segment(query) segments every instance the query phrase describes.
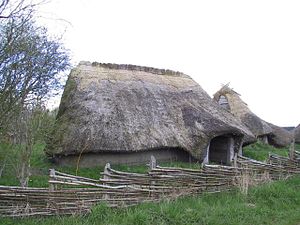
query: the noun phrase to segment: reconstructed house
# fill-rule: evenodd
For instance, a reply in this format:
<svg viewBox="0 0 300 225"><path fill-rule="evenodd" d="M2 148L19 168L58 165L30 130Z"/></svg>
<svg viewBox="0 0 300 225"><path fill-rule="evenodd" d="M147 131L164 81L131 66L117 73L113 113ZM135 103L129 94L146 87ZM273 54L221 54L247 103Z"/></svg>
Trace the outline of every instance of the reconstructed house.
<svg viewBox="0 0 300 225"><path fill-rule="evenodd" d="M148 161L152 154L161 162L173 160L206 162L211 161L227 164L232 160L233 153L239 151L245 136L254 141L254 137L246 126L241 123L230 113L221 109L197 83L183 73L153 68L130 65L107 64L83 62L72 70L67 81L60 105L56 123L56 128L46 150L47 154L52 157L54 161L62 165L78 163L82 166L102 165L107 162L118 164L122 163L139 164Z"/></svg>
<svg viewBox="0 0 300 225"><path fill-rule="evenodd" d="M245 102L241 99L239 94L232 89L228 85L224 85L219 91L214 94L214 100L223 108L234 115L238 119L251 130L251 131L257 139L267 144L270 144L276 147L282 147L286 146L290 144L292 140L292 136L290 132L282 128L267 122L263 120L256 115L250 110ZM249 143L246 138L244 145Z"/></svg>

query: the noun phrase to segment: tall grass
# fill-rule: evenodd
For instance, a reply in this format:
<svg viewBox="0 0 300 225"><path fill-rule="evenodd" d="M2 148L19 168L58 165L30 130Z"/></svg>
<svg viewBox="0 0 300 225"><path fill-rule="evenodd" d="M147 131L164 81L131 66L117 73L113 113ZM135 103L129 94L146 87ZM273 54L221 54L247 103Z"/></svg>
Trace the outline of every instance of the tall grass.
<svg viewBox="0 0 300 225"><path fill-rule="evenodd" d="M268 158L269 154L269 152L272 153L279 154L277 155L286 156L287 158L289 150L288 147L282 148L276 148L270 145L262 143L263 142L259 142L252 144L243 148L243 155L260 161L264 161ZM300 151L300 144L296 144L294 148L298 151Z"/></svg>

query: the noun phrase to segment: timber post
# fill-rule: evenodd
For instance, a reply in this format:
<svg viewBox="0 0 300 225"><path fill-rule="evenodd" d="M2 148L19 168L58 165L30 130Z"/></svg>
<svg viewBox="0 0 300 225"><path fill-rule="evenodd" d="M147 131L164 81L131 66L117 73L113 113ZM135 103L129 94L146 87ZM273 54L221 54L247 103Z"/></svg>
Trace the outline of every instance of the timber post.
<svg viewBox="0 0 300 225"><path fill-rule="evenodd" d="M295 139L294 137L290 145L289 150L289 156L290 160L295 160Z"/></svg>
<svg viewBox="0 0 300 225"><path fill-rule="evenodd" d="M55 169L49 169L49 178L50 180L55 177ZM56 187L53 183L49 183L49 191L53 191L57 188Z"/></svg>
<svg viewBox="0 0 300 225"><path fill-rule="evenodd" d="M156 159L152 154L151 156L149 166L150 171L153 169L155 169L157 165Z"/></svg>
<svg viewBox="0 0 300 225"><path fill-rule="evenodd" d="M156 158L152 155L151 154L149 166L149 170L150 172L154 169L155 169L157 165ZM156 183L153 179L151 179L149 184L150 186L149 190L150 188L151 190L151 186L155 186L155 182ZM151 196L151 192L150 191L149 196Z"/></svg>
<svg viewBox="0 0 300 225"><path fill-rule="evenodd" d="M235 153L234 156L234 161L233 165L236 169L237 165L237 159L238 153Z"/></svg>
<svg viewBox="0 0 300 225"><path fill-rule="evenodd" d="M268 156L267 163L271 164L272 166L271 153L269 151Z"/></svg>
<svg viewBox="0 0 300 225"><path fill-rule="evenodd" d="M106 163L105 168L104 166L103 179L108 180L109 178L108 174L109 176L109 169L111 168L110 163ZM103 197L106 201L107 200L110 198L109 194L104 194Z"/></svg>

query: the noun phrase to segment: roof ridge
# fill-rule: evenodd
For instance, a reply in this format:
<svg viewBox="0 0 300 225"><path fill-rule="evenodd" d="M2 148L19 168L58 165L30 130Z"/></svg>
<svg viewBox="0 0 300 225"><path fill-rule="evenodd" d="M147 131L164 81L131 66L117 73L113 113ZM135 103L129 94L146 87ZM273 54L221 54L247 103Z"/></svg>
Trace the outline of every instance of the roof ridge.
<svg viewBox="0 0 300 225"><path fill-rule="evenodd" d="M179 71L175 71L167 69L162 69L151 67L134 65L130 64L124 64L106 63L92 62L92 63L88 61L81 61L78 66L82 65L95 67L99 67L111 69L121 70L138 71L147 72L160 75L164 75L183 76L189 76Z"/></svg>

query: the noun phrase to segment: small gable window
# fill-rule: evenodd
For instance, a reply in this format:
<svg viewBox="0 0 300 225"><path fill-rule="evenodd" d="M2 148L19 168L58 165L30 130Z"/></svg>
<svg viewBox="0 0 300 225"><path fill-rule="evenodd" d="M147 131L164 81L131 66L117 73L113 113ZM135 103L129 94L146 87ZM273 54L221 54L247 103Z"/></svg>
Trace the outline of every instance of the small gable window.
<svg viewBox="0 0 300 225"><path fill-rule="evenodd" d="M229 104L227 98L225 96L221 95L219 98L219 101L218 102L221 107L225 109L230 110Z"/></svg>

